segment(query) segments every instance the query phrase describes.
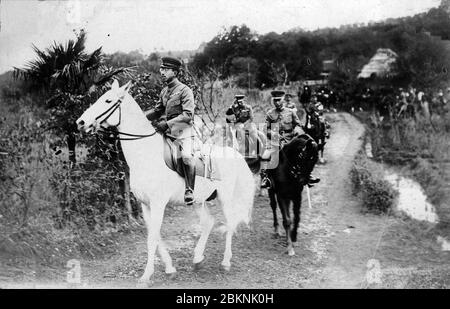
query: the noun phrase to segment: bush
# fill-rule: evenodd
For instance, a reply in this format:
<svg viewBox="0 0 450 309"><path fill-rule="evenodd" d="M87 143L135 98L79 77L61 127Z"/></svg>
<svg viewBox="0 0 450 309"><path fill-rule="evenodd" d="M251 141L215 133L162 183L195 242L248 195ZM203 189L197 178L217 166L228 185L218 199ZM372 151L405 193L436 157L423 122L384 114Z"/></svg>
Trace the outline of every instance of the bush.
<svg viewBox="0 0 450 309"><path fill-rule="evenodd" d="M92 153L79 159L82 163L71 168L67 158L67 149L57 147L65 145L64 140L42 128L43 119L48 118L48 114L35 106L33 98L25 97L10 102L0 101L0 192L0 260L8 254L23 257L43 257L51 259L61 254L48 248L57 248L62 252L72 256L78 253L94 256L113 248L117 232L130 230L121 189L124 168L115 156L108 160L98 157L95 152L100 150L104 156L111 156L107 148L96 145L96 139L91 137L87 146ZM79 151L83 148L80 143Z"/></svg>
<svg viewBox="0 0 450 309"><path fill-rule="evenodd" d="M354 164L351 170L350 175L353 186L353 194L361 197L364 209L369 212L377 214L387 213L393 208L398 192L392 188L389 182L383 179L383 175L378 172L379 169L376 163L371 161L361 153L355 158Z"/></svg>
<svg viewBox="0 0 450 309"><path fill-rule="evenodd" d="M54 217L58 227L62 227L68 224L75 228L85 228L91 230L103 230L106 228L119 225L127 222L127 211L124 206L124 199L120 185L120 181L124 179L124 173L103 162L98 158L79 164L71 168L67 164L63 164L60 168L54 170L53 176L49 181L59 201L59 205L57 213Z"/></svg>

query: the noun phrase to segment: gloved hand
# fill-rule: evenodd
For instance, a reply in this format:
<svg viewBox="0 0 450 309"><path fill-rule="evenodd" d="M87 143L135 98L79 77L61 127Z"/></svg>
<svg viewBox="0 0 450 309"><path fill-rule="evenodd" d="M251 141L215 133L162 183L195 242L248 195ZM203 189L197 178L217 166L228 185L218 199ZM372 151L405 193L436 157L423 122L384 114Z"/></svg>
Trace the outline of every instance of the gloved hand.
<svg viewBox="0 0 450 309"><path fill-rule="evenodd" d="M303 127L297 126L294 129L294 134L295 136L299 136L305 133L303 129L301 128Z"/></svg>
<svg viewBox="0 0 450 309"><path fill-rule="evenodd" d="M169 127L166 121L163 120L158 122L155 125L156 130L157 130L164 133L165 132L169 129Z"/></svg>

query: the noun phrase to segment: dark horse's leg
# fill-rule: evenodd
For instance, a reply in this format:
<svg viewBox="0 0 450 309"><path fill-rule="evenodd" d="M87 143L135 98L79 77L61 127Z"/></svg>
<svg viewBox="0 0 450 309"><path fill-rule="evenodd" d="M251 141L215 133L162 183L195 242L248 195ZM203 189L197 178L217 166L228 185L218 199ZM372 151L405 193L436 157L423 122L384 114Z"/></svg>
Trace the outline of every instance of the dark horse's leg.
<svg viewBox="0 0 450 309"><path fill-rule="evenodd" d="M282 236L281 230L280 230L278 221L277 216L277 206L276 195L273 189L271 188L268 189L268 193L270 200L270 205L272 209L273 212L274 228L275 235L280 236Z"/></svg>
<svg viewBox="0 0 450 309"><path fill-rule="evenodd" d="M320 145L321 145L319 149L320 153L320 157L319 162L323 164L324 162L325 164L324 155L324 147L325 139L323 136L320 141Z"/></svg>
<svg viewBox="0 0 450 309"><path fill-rule="evenodd" d="M295 253L291 237L292 229L292 224L289 211L290 199L284 198L282 198L277 195L277 198L278 204L280 208L283 219L283 226L285 230L286 234L287 246L287 252L289 256L291 256L295 255Z"/></svg>
<svg viewBox="0 0 450 309"><path fill-rule="evenodd" d="M297 232L300 221L301 207L301 195L300 193L300 198L296 199L293 200L293 205L294 221L293 228L291 234L292 243L297 241Z"/></svg>

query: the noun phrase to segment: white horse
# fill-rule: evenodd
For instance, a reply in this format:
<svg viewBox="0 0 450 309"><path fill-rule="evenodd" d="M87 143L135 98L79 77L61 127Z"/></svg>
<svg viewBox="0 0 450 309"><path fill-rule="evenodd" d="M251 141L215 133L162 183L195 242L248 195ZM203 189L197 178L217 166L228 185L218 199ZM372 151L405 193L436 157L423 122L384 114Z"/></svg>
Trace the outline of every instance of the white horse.
<svg viewBox="0 0 450 309"><path fill-rule="evenodd" d="M114 81L110 90L103 95L90 107L83 114L76 122L80 131L88 133L110 127L116 127L120 133L122 149L130 171L130 188L136 198L140 201L148 233L148 260L141 282L148 282L154 272L154 256L157 249L165 265L166 274L173 276L176 272L169 254L161 238L160 232L165 208L169 202L183 203L185 187L184 179L166 166L163 156L163 137L159 134L155 134L155 130L147 119L139 106L128 92L131 82L119 88L118 82ZM237 227L241 223L249 224L253 205L255 187L251 172L242 156L230 147L212 146L212 155L218 162L220 180L212 180L197 176L194 195L196 202L194 207L199 215L202 232L194 251L193 263L197 268L204 259L204 251L207 240L214 224L214 219L207 209L205 201L216 191L218 201L222 207L226 222L224 227L226 232L225 250L223 260L221 264L226 271L230 270L232 253L231 246L232 236Z"/></svg>

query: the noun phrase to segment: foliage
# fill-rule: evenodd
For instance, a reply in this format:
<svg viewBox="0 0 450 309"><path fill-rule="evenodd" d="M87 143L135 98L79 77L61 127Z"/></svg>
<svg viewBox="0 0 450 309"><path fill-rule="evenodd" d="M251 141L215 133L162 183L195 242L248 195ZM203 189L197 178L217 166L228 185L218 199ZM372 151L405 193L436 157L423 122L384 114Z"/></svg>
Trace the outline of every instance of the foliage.
<svg viewBox="0 0 450 309"><path fill-rule="evenodd" d="M55 43L50 47L42 51L33 45L37 58L29 62L23 69L15 68L14 77L23 79L32 85L31 89L45 93L46 99L44 106L50 110L51 116L46 123L49 129L55 129L57 133L66 136L69 150L69 160L75 164L75 149L76 141L75 134L77 130L75 121L99 93L104 85L116 75L129 74L129 70L122 68L113 68L103 65L104 56L100 47L88 55L85 51L86 32L82 31L77 34L76 40L69 40L67 44Z"/></svg>
<svg viewBox="0 0 450 309"><path fill-rule="evenodd" d="M440 222L439 226L444 229L449 229L450 208L448 202L450 191L448 179L450 179L449 165L450 157L450 111L445 113L435 114L431 117L432 126L429 119L419 114L413 119L398 119L394 122L386 121L377 125L372 125L366 118L365 122L369 124L373 153L376 160L397 166L401 166L405 173L409 174L414 179L419 182L424 189L432 204L436 207Z"/></svg>
<svg viewBox="0 0 450 309"><path fill-rule="evenodd" d="M350 172L350 175L353 186L353 193L361 196L364 209L369 212L377 214L386 213L393 208L395 199L398 194L387 181L383 179L383 175L377 173L378 168L374 162L372 162L360 153L355 160L352 168Z"/></svg>
<svg viewBox="0 0 450 309"><path fill-rule="evenodd" d="M235 59L251 58L256 60L258 70L255 77L256 87L274 87L286 83L280 75L288 76L288 81L299 81L307 79L318 79L323 69L321 61L333 59L336 65L332 73L333 85L356 83L356 77L362 67L376 52L378 48L390 48L400 56L398 77L388 82L403 86L411 83L417 87L426 87L449 80L448 69L450 62L447 46L440 40L449 38L450 17L443 8L435 8L426 13L410 17L389 20L384 22L361 25L342 26L338 29L322 29L311 32L294 30L279 34L273 32L262 35L255 34L245 25L232 27L224 30L206 44L204 50L193 58L192 66L201 72L206 72L209 67L217 67L225 79L239 73L232 70ZM346 84L339 89L345 90Z"/></svg>

